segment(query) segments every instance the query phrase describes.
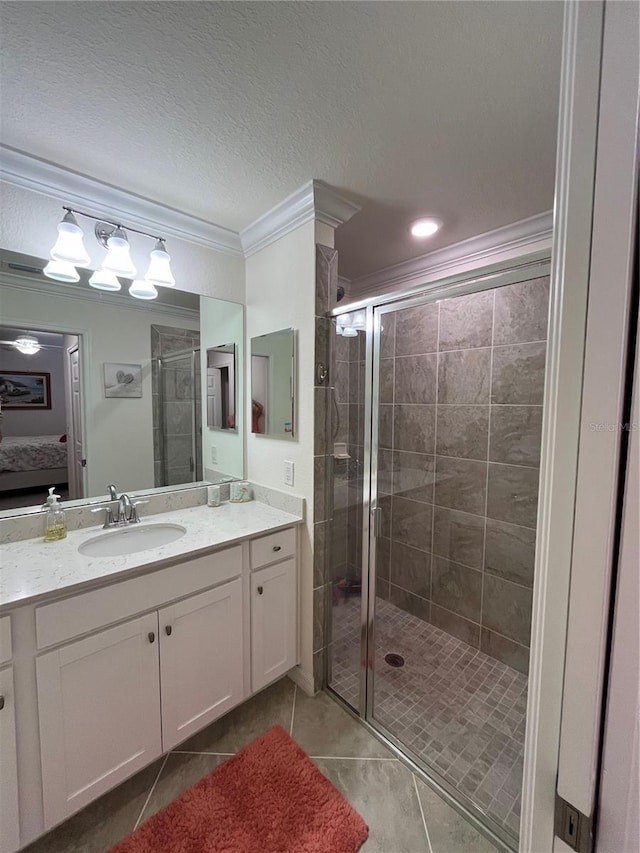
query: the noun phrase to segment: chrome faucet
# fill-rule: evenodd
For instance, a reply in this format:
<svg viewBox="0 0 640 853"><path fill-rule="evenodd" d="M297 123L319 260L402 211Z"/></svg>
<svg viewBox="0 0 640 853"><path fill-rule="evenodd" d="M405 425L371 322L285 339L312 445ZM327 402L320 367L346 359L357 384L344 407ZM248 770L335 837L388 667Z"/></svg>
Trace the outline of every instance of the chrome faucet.
<svg viewBox="0 0 640 853"><path fill-rule="evenodd" d="M116 510L111 504L92 510L94 513L104 511L105 515L103 527L105 529L125 526L131 523L139 523L140 519L138 515L137 507L148 503L148 501L140 501L132 502L128 494L124 493L118 497L116 488L112 483L108 487L110 501L117 504Z"/></svg>

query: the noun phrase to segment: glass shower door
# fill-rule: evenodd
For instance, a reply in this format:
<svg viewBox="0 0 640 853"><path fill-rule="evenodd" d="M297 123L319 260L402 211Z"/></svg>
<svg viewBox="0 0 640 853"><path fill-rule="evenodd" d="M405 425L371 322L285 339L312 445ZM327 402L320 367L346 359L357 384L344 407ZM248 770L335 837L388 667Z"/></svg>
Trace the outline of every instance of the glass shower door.
<svg viewBox="0 0 640 853"><path fill-rule="evenodd" d="M548 279L544 277L456 296L413 298L374 310L371 501L374 508L369 573L376 594L369 599L366 717L511 846L517 844L522 776L546 341Z"/></svg>
<svg viewBox="0 0 640 853"><path fill-rule="evenodd" d="M160 426L159 433L161 466L163 485L175 485L202 480L201 402L200 351L195 349L187 352L172 354L158 359L160 371Z"/></svg>

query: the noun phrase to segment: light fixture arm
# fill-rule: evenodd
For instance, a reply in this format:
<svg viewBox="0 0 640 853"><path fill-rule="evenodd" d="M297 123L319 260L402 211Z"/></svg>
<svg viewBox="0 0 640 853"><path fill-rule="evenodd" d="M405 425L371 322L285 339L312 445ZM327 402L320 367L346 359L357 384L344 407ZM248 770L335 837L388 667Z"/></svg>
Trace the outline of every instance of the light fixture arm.
<svg viewBox="0 0 640 853"><path fill-rule="evenodd" d="M166 238L132 227L123 225L122 223L95 216L86 212L64 205L61 207L66 211L75 215L84 217L92 220L96 223L95 230L96 239L106 248L106 240L118 228L123 228L127 231L147 236L156 241L166 242Z"/></svg>

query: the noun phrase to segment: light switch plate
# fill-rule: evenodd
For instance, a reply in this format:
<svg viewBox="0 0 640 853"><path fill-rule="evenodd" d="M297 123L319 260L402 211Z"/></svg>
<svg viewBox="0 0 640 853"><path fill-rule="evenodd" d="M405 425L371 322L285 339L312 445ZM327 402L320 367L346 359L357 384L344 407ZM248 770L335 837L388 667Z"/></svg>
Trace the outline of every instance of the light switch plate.
<svg viewBox="0 0 640 853"><path fill-rule="evenodd" d="M285 485L292 486L294 485L294 462L285 460L284 465L284 481Z"/></svg>

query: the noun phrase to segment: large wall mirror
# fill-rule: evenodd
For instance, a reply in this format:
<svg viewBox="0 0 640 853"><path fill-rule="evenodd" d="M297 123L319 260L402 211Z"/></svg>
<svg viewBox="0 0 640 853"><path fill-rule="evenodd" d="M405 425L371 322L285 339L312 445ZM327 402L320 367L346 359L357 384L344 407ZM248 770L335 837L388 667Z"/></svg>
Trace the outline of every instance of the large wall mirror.
<svg viewBox="0 0 640 853"><path fill-rule="evenodd" d="M295 332L291 328L251 338L251 368L252 432L282 439L293 439L295 435Z"/></svg>
<svg viewBox="0 0 640 853"><path fill-rule="evenodd" d="M85 274L77 284L54 283L41 274L44 261L5 251L0 254L0 398L2 402L0 454L0 514L6 515L42 503L48 487L54 485L65 501L86 501L105 496L110 482L121 492L146 492L203 482L221 482L244 477L243 414L235 409L235 399L242 400L244 309L242 305L167 288L159 289L159 299L146 303L131 297L125 288L114 294L96 291L87 285ZM208 353L232 350L232 370L224 373L234 399L226 398L226 429L209 424L207 390Z"/></svg>

